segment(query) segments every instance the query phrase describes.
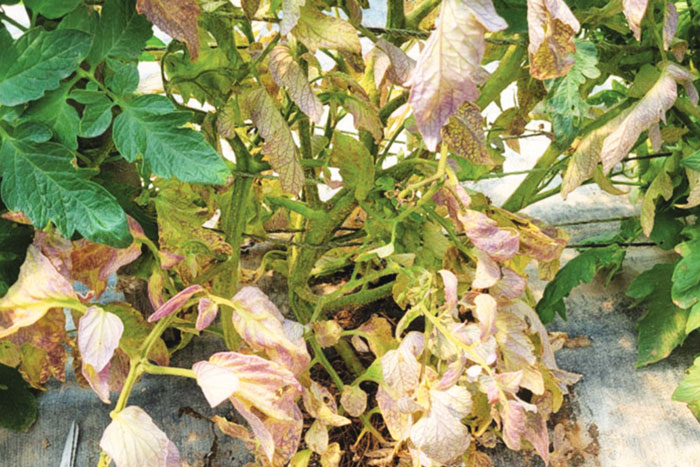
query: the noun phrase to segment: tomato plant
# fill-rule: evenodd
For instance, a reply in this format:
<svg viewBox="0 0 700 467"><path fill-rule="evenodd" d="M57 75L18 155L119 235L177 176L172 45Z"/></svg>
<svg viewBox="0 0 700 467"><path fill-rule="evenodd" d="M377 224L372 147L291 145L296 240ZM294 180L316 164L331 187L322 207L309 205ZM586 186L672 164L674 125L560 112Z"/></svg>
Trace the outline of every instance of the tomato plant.
<svg viewBox="0 0 700 467"><path fill-rule="evenodd" d="M626 244L643 233L684 256L675 266L657 266L669 284L639 278L629 295L654 305L640 327L640 365L659 360L698 326L695 208L700 204L694 52L697 2L540 0L388 0L386 28L365 27L361 18L370 5L360 0L327 1L107 0L103 2L26 0L29 27L1 13L0 123L2 183L0 340L3 386L29 407L33 401L13 367L32 388L42 389L51 376L64 381L68 353L72 354L77 380L110 406L111 422L102 434L100 466L180 465L178 450L144 408L129 403L137 380L153 374L195 379L212 408L229 402L248 426L215 415L210 418L223 433L242 439L263 465L307 465L315 455L323 465L338 465L349 448L334 438L337 428L356 423L368 447L362 463L436 465L462 460L468 465L491 465L487 451L500 437L508 448L533 450L547 463L550 455L547 421L579 376L559 369L544 323L565 312L563 297L601 269L619 270ZM631 219L604 249L586 251L559 271L566 233L517 212L532 203L591 182L615 194L623 182L643 190L641 225ZM502 170L506 145L518 151L518 139L535 133L536 120L548 120L551 144L501 208L470 187L469 181L510 176ZM205 334L218 337L224 350L186 369L170 366L170 355ZM144 284L148 300L107 301L103 293L117 271L122 285ZM253 284L267 273L284 277L289 300L277 304ZM517 104L488 123L481 115L510 86L517 88ZM243 268L240 249L249 240L269 246L257 270ZM534 264L550 283L539 305L527 285L526 266ZM139 65L151 62L159 68L163 88L140 87ZM676 397L697 406L697 368L692 368ZM33 415L31 406L22 418L3 410L2 425L26 429ZM371 314L372 305L389 297L393 313ZM153 35L153 24L173 39L166 44ZM494 63L491 75L481 66Z"/></svg>

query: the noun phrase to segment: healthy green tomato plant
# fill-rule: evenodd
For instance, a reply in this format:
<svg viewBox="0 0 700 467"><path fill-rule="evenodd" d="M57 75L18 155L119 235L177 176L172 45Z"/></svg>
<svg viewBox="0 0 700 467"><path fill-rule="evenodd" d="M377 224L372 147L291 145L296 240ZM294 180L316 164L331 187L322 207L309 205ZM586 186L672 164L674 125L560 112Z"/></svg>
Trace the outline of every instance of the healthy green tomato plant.
<svg viewBox="0 0 700 467"><path fill-rule="evenodd" d="M695 125L693 76L683 61L690 26L681 25L694 6L675 11L672 2L622 2L459 0L388 1L386 28L363 27L364 2L261 1L165 0L26 1L28 29L3 13L1 19L21 33L1 29L0 109L2 224L4 297L0 300L0 363L16 369L37 390L53 377L63 381L68 350L73 354L76 378L107 404L119 393L102 439L100 466L180 465L178 450L142 407L128 404L135 384L147 374L194 378L212 408L229 401L248 426L215 415L211 419L223 433L242 439L262 464L304 466L316 455L322 465L339 465L348 446L335 441L336 428L356 422L368 444L366 464L491 464L486 449L501 439L511 450L532 449L547 463L550 455L547 421L578 376L559 369L524 272L534 262L544 278L554 277L567 234L515 212L560 190L551 184L564 169L563 194L590 180L613 192L629 151L640 151L639 137L648 130L653 144L678 144L682 131L658 130L659 119L675 105L680 108L679 123ZM525 127L536 117L552 121L553 142L502 208L460 182L503 176L504 145L533 133ZM221 338L227 349L185 369L169 366L170 355L204 333ZM118 272L123 283L147 282L147 301L107 302L103 297L109 278ZM285 316L253 282L270 271L286 278L290 316ZM670 198L665 181L677 166L649 169L641 163L639 176L652 181L642 226L648 229L649 203ZM481 114L512 82L517 86L518 104L487 125ZM565 284L547 292L538 310L545 320L564 309L562 299L574 285L571 270ZM241 267L241 248L247 240L264 241L271 247L255 272ZM150 93L139 87L139 62L158 64L163 87ZM366 314L367 305L390 296L400 310L396 319ZM586 281L597 269L620 264L601 256L582 260ZM3 386L27 400L13 372L2 370ZM629 90L618 84L590 95L613 75L635 83ZM174 39L166 45L154 38L151 22ZM637 65L661 57L655 73ZM692 396L693 373L679 398ZM643 22L652 33L637 45ZM481 67L490 62L499 62L490 77ZM66 319L74 321L77 337L66 331ZM662 23L654 20L658 6L666 12ZM27 419L3 424L25 429ZM685 86L687 97L677 97L677 84ZM89 292L77 293L73 283L81 282ZM164 332L171 330L177 340L166 343Z"/></svg>

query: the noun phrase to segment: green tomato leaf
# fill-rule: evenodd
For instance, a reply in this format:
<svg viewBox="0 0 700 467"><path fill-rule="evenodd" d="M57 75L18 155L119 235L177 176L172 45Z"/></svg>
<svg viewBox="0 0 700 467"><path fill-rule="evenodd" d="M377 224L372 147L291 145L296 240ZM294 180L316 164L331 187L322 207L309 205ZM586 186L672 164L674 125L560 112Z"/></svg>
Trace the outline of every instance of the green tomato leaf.
<svg viewBox="0 0 700 467"><path fill-rule="evenodd" d="M76 230L85 237L93 241L117 247L125 247L132 243L125 214L112 195L100 186L86 178L87 171L75 168L73 164L73 154L62 145L50 142L40 143L14 139L7 139L3 143L0 153L3 174L1 190L3 200L9 209L24 212L36 228L43 229L49 221L54 223L65 237L70 238Z"/></svg>
<svg viewBox="0 0 700 467"><path fill-rule="evenodd" d="M80 123L80 136L86 138L91 138L96 137L104 133L110 125L112 121L112 108L114 104L104 93L96 91L80 90L75 90L70 97L78 102L85 105Z"/></svg>
<svg viewBox="0 0 700 467"><path fill-rule="evenodd" d="M137 87L139 83L139 76L138 69L136 64L123 61L119 59L107 58L105 62L107 66L105 76L105 83L109 89L121 96L132 93Z"/></svg>
<svg viewBox="0 0 700 467"><path fill-rule="evenodd" d="M700 357L696 357L694 363L687 371L685 376L672 395L673 400L687 403L690 409L697 418L700 419Z"/></svg>
<svg viewBox="0 0 700 467"><path fill-rule="evenodd" d="M47 91L57 89L60 81L74 72L89 50L92 38L84 32L72 30L58 30L47 32L36 28L27 32L16 41L11 47L0 54L0 104L10 106L21 104L40 98Z"/></svg>
<svg viewBox="0 0 700 467"><path fill-rule="evenodd" d="M611 268L613 272L619 269L625 256L625 250L614 243L604 248L592 248L584 251L561 268L554 278L545 288L542 299L538 303L536 309L543 323L551 322L557 313L566 320L566 307L563 299L576 287L583 283L590 283L598 271L607 268Z"/></svg>
<svg viewBox="0 0 700 467"><path fill-rule="evenodd" d="M55 137L59 142L71 149L77 149L78 145L77 136L79 132L80 122L80 117L76 109L67 102L70 86L66 83L55 90L47 92L43 98L37 101L31 103L27 111L21 118L43 123L50 127L54 131Z"/></svg>
<svg viewBox="0 0 700 467"><path fill-rule="evenodd" d="M32 11L50 19L55 19L65 15L75 9L83 0L24 0L23 2L25 6L31 9Z"/></svg>
<svg viewBox="0 0 700 467"><path fill-rule="evenodd" d="M152 26L145 17L137 13L134 0L123 1L119 0L107 0L103 5L96 36L87 58L88 62L94 65L98 64L108 57L118 57L126 59L137 59L148 40L152 35Z"/></svg>
<svg viewBox="0 0 700 467"><path fill-rule="evenodd" d="M364 200L372 189L374 181L374 163L371 155L363 144L354 138L337 132L334 136L333 145L330 160L331 164L338 167L345 186L355 188L355 198L359 200Z"/></svg>
<svg viewBox="0 0 700 467"><path fill-rule="evenodd" d="M674 348L683 342L686 336L685 328L689 311L676 307L671 300L671 276L674 268L674 264L657 264L651 269L641 274L633 281L626 293L633 298L642 299L648 310L638 324L638 355L636 364L638 368L658 361L668 357Z"/></svg>
<svg viewBox="0 0 700 467"><path fill-rule="evenodd" d="M677 245L675 249L677 253L681 255L682 259L678 262L673 273L672 299L675 304L680 307L686 309L698 303L700 296L700 226L695 225L684 229L683 234L687 239L686 241Z"/></svg>
<svg viewBox="0 0 700 467"><path fill-rule="evenodd" d="M699 150L692 153L680 161L681 166L689 168L693 170L700 171L700 150Z"/></svg>
<svg viewBox="0 0 700 467"><path fill-rule="evenodd" d="M29 390L28 386L16 369L0 364L0 426L15 431L25 431L35 422L37 415L37 402L35 397Z"/></svg>
<svg viewBox="0 0 700 467"><path fill-rule="evenodd" d="M559 144L568 144L576 135L578 129L590 106L581 98L581 86L589 79L594 79L601 75L597 68L598 60L596 47L593 43L586 41L576 41L575 63L567 75L554 81L553 89L546 103L546 108L552 115L553 128Z"/></svg>
<svg viewBox="0 0 700 467"><path fill-rule="evenodd" d="M140 154L149 163L154 174L163 178L177 177L181 181L212 184L224 184L230 172L219 154L207 143L202 134L183 125L189 122L190 116L187 112L178 112L172 103L166 97L157 95L144 95L132 100L123 108L123 112L115 119L113 128L115 145L124 158L132 163Z"/></svg>

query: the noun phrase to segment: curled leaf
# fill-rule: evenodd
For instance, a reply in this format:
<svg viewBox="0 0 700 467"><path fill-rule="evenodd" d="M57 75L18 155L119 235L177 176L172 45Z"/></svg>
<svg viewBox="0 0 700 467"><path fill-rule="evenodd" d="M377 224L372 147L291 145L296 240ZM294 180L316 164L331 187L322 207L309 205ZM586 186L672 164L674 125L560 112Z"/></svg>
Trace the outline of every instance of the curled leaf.
<svg viewBox="0 0 700 467"><path fill-rule="evenodd" d="M358 35L354 27L348 22L342 19L329 16L324 14L315 7L310 6L306 6L301 9L301 14L292 31L295 37L305 45L310 51L315 52L320 48L327 48L359 54L361 53L361 47Z"/></svg>
<svg viewBox="0 0 700 467"><path fill-rule="evenodd" d="M458 297L458 293L457 289L458 285L458 280L454 273L448 270L443 269L443 270L438 271L442 278L444 284L445 300L446 309L449 310L452 315L456 317L458 313L457 309Z"/></svg>
<svg viewBox="0 0 700 467"><path fill-rule="evenodd" d="M179 455L175 446L167 437L164 432L159 429L147 413L137 406L130 406L112 415L112 421L105 430L100 441L100 446L112 459L118 467L140 467L146 465L152 467L173 467L179 464Z"/></svg>
<svg viewBox="0 0 700 467"><path fill-rule="evenodd" d="M92 366L97 373L104 369L111 359L118 345L124 330L124 325L117 315L108 312L96 306L91 306L81 318L78 327L78 344L83 362Z"/></svg>
<svg viewBox="0 0 700 467"><path fill-rule="evenodd" d="M171 298L160 307L148 318L148 322L154 322L172 314L178 310L194 295L205 290L199 285L192 285L179 292Z"/></svg>
<svg viewBox="0 0 700 467"><path fill-rule="evenodd" d="M416 122L427 148L431 151L435 150L440 140L441 129L450 117L465 101L474 102L478 95L477 85L483 80L483 73L480 67L485 48L485 33L498 31L507 28L507 23L497 13L491 0L468 1L458 0L444 0L441 5L438 24L426 42L407 85L411 86L409 101L414 111Z"/></svg>
<svg viewBox="0 0 700 467"><path fill-rule="evenodd" d="M397 85L401 85L405 84L414 68L416 63L413 59L408 56L404 51L387 41L386 39L381 38L375 43L376 48L382 52L387 57L389 66L386 70L386 75L391 82ZM380 78L376 83L378 87L384 74ZM375 74L375 81L377 77Z"/></svg>
<svg viewBox="0 0 700 467"><path fill-rule="evenodd" d="M90 364L83 362L81 372L91 388L97 394L101 401L107 404L110 404L110 365L109 363L99 372Z"/></svg>
<svg viewBox="0 0 700 467"><path fill-rule="evenodd" d="M641 24L647 11L648 0L622 0L623 10L625 16L628 22L629 27L633 32L635 37L638 41L641 40Z"/></svg>
<svg viewBox="0 0 700 467"><path fill-rule="evenodd" d="M343 330L336 320L326 320L324 321L314 322L312 326L319 344L323 348L334 346L340 339Z"/></svg>
<svg viewBox="0 0 700 467"><path fill-rule="evenodd" d="M194 364L192 369L196 376L197 382L211 407L214 408L230 397L240 386L239 380L234 371L229 368L206 361L201 361Z"/></svg>
<svg viewBox="0 0 700 467"><path fill-rule="evenodd" d="M573 40L575 35L580 31L580 25L576 18L563 0L527 0L527 18L528 22L529 42L530 73L534 78L542 80L565 76L575 63L573 56L576 52L576 47Z"/></svg>
<svg viewBox="0 0 700 467"><path fill-rule="evenodd" d="M678 12L673 2L667 2L664 12L663 35L663 44L664 50L668 51L670 47L677 30L678 24Z"/></svg>

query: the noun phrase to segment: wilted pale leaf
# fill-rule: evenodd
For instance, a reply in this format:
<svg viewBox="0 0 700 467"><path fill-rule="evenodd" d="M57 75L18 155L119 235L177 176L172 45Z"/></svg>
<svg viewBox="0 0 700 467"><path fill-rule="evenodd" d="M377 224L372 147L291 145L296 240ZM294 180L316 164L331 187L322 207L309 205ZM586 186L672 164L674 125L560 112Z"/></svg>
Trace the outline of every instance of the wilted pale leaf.
<svg viewBox="0 0 700 467"><path fill-rule="evenodd" d="M197 369L193 368L198 375L198 381L210 403L216 403L230 385L234 386L236 382L233 377L214 370L210 364L227 370L237 378L237 387L232 392L232 397L253 405L261 412L271 417L284 420L291 419L291 414L287 402L301 393L301 386L294 376L285 367L255 355L248 355L232 352L220 352L212 355L208 362L199 362L195 366L204 363L209 365L200 365ZM283 388L287 388L284 398L281 394Z"/></svg>
<svg viewBox="0 0 700 467"><path fill-rule="evenodd" d="M328 389L324 387L315 381L311 381L309 387L304 389L303 396L304 405L307 410L312 416L320 421L325 425L337 427L348 425L352 422L345 417L338 414L337 404L333 396Z"/></svg>
<svg viewBox="0 0 700 467"><path fill-rule="evenodd" d="M298 159L297 149L290 130L286 122L276 107L274 102L265 89L259 88L247 93L244 100L244 105L250 114L253 122L264 140L263 153L269 157L271 166L280 176L280 182L284 190L291 193L297 193L302 189L304 182L304 173Z"/></svg>
<svg viewBox="0 0 700 467"><path fill-rule="evenodd" d="M332 149L329 161L333 166L338 167L341 176L343 180L343 185L348 188L354 188L356 200L364 201L374 186L374 159L368 150L360 141L353 137L336 131L333 137Z"/></svg>
<svg viewBox="0 0 700 467"><path fill-rule="evenodd" d="M527 280L522 276L518 274L509 268L503 267L502 270L502 279L491 289L489 291L494 297L502 297L511 300L518 298L524 293L527 287Z"/></svg>
<svg viewBox="0 0 700 467"><path fill-rule="evenodd" d="M506 228L499 227L497 223L481 212L467 209L458 218L464 231L471 242L478 248L486 252L496 261L505 261L509 259L517 253L519 248L519 235L516 231Z"/></svg>
<svg viewBox="0 0 700 467"><path fill-rule="evenodd" d="M496 338L501 351L506 370L511 371L523 370L522 386L539 395L544 392L544 381L541 373L535 369L536 359L534 345L527 334L529 328L526 322L515 314L500 310L497 315L496 322L497 329Z"/></svg>
<svg viewBox="0 0 700 467"><path fill-rule="evenodd" d="M674 3L672 2L668 2L665 9L664 13L663 36L663 42L664 50L668 50L675 35L677 30L678 24L678 13Z"/></svg>
<svg viewBox="0 0 700 467"><path fill-rule="evenodd" d="M367 406L367 393L358 386L354 385L344 385L340 400L341 405L350 416L357 417L363 414Z"/></svg>
<svg viewBox="0 0 700 467"><path fill-rule="evenodd" d="M482 334L482 339L483 339L496 333L496 328L497 302L493 297L487 294L480 294L474 299L475 305L475 314L477 319L478 319Z"/></svg>
<svg viewBox="0 0 700 467"><path fill-rule="evenodd" d="M48 258L43 255L35 245L29 245L24 263L21 266L18 279L0 300L0 338L7 337L23 327L32 325L41 318L49 309L60 306L57 302L63 301L68 302L77 300L77 296L73 289L72 284L57 271Z"/></svg>
<svg viewBox="0 0 700 467"><path fill-rule="evenodd" d="M208 361L196 362L191 368L195 374L197 382L211 407L214 408L230 397L239 387L239 380L234 371L226 366L214 364Z"/></svg>
<svg viewBox="0 0 700 467"><path fill-rule="evenodd" d="M306 6L301 9L301 14L292 32L296 38L304 44L310 51L315 52L320 48L327 48L359 54L361 53L361 47L358 35L354 27L348 22L342 19L326 15L313 6Z"/></svg>
<svg viewBox="0 0 700 467"><path fill-rule="evenodd" d="M550 445L549 435L545 418L538 412L526 411L526 427L522 437L531 442L537 453L542 459L546 465L548 465L549 459L549 443Z"/></svg>
<svg viewBox="0 0 700 467"><path fill-rule="evenodd" d="M253 432L257 444L258 442L262 451L271 462L274 458L275 442L271 434L261 419L254 413L250 409L245 403L232 397L231 401L234 407L246 421Z"/></svg>
<svg viewBox="0 0 700 467"><path fill-rule="evenodd" d="M457 311L458 293L457 289L458 285L458 280L454 273L448 270L443 269L443 270L438 271L442 278L444 287L445 299L445 304L447 309L453 316L457 317Z"/></svg>
<svg viewBox="0 0 700 467"><path fill-rule="evenodd" d="M368 342L369 348L375 356L382 357L387 351L396 347L396 342L393 337L391 324L384 318L377 315L372 315L370 319L359 327L357 330L362 331ZM353 336L352 343L357 347L362 340L359 336Z"/></svg>
<svg viewBox="0 0 700 467"><path fill-rule="evenodd" d="M209 326L215 319L217 315L218 311L218 306L216 303L205 297L202 297L198 303L198 315L196 323L196 330L201 331Z"/></svg>
<svg viewBox="0 0 700 467"><path fill-rule="evenodd" d="M596 170L596 166L601 162L600 156L604 141L625 119L629 112L628 109L606 123L585 135L579 144L570 161L563 178L561 193L564 199L585 181L593 177Z"/></svg>
<svg viewBox="0 0 700 467"><path fill-rule="evenodd" d="M412 85L409 101L413 108L416 121L427 148L431 151L435 150L440 140L441 128L464 101L474 102L478 95L477 84L483 81L483 72L480 67L485 48L485 33L498 31L506 28L507 24L497 13L490 0L469 1L461 0L444 0L441 5L438 25L427 40L407 85Z"/></svg>
<svg viewBox="0 0 700 467"><path fill-rule="evenodd" d="M380 385L376 394L376 400L384 421L393 439L397 441L402 441L408 436L412 423L409 415L400 411L397 401L383 385Z"/></svg>
<svg viewBox="0 0 700 467"><path fill-rule="evenodd" d="M629 27L633 31L634 35L637 40L641 40L641 24L647 9L648 0L622 0L623 10L628 22Z"/></svg>
<svg viewBox="0 0 700 467"><path fill-rule="evenodd" d="M324 321L318 321L313 323L312 326L319 344L324 348L334 346L340 339L343 330L336 320L326 320Z"/></svg>
<svg viewBox="0 0 700 467"><path fill-rule="evenodd" d="M337 467L341 461L344 451L340 449L339 443L336 442L329 444L328 448L321 457L320 461L322 467Z"/></svg>
<svg viewBox="0 0 700 467"><path fill-rule="evenodd" d="M445 464L468 449L471 437L468 429L461 423L461 419L470 413L472 404L471 396L465 387L454 386L446 391L430 390L430 407L427 413L411 428L410 439L417 447L433 460Z"/></svg>
<svg viewBox="0 0 700 467"><path fill-rule="evenodd" d="M184 289L172 297L160 307L148 318L148 322L154 322L172 314L181 308L190 298L204 290L201 286L195 284Z"/></svg>
<svg viewBox="0 0 700 467"><path fill-rule="evenodd" d="M386 72L386 76L393 84L402 85L408 80L412 71L415 66L416 62L411 58L401 49L381 37L375 44L376 48L386 55L390 64ZM380 82L376 82L376 85L379 86Z"/></svg>
<svg viewBox="0 0 700 467"><path fill-rule="evenodd" d="M527 0L527 17L530 43L528 49L530 61L530 74L535 78L543 80L564 76L574 64L573 56L576 52L576 47L573 41L574 37L580 30L580 25L576 18L563 0Z"/></svg>
<svg viewBox="0 0 700 467"><path fill-rule="evenodd" d="M295 60L288 46L286 45L277 45L271 51L269 57L269 68L273 78L278 85L282 87L286 87L290 97L304 113L305 113L316 123L320 125L323 112L323 106L320 100L314 93L309 83L308 77L301 67Z"/></svg>
<svg viewBox="0 0 700 467"><path fill-rule="evenodd" d="M136 10L140 13L145 14L148 19L159 28L174 39L179 40L186 43L191 59L196 60L198 56L200 46L198 32L197 23L200 10L196 0L137 0Z"/></svg>
<svg viewBox="0 0 700 467"><path fill-rule="evenodd" d="M110 376L110 364L108 363L101 371L97 372L90 364L83 362L81 372L91 388L97 394L101 401L107 404L110 404L110 386L109 382Z"/></svg>
<svg viewBox="0 0 700 467"><path fill-rule="evenodd" d="M452 153L465 158L476 165L495 165L489 154L483 129L483 119L479 107L469 102L464 102L449 119L448 123L442 129L442 135L445 142Z"/></svg>
<svg viewBox="0 0 700 467"><path fill-rule="evenodd" d="M477 289L485 289L491 287L497 283L501 277L500 269L497 263L487 254L480 250L476 250L476 254L477 260L475 276L472 282L472 288Z"/></svg>
<svg viewBox="0 0 700 467"><path fill-rule="evenodd" d="M141 255L141 244L137 242L126 248L114 248L107 245L95 243L85 239L73 242L73 247L70 253L71 259L70 273L72 278L84 284L99 297L106 288L108 278L123 266L135 261Z"/></svg>
<svg viewBox="0 0 700 467"><path fill-rule="evenodd" d="M296 375L304 371L310 360L304 339L291 339L286 336L282 323L282 315L276 307L263 292L254 287L244 287L235 296L234 301L242 307L233 313L233 321L235 329L244 340L256 350L265 352L271 359L287 367Z"/></svg>
<svg viewBox="0 0 700 467"><path fill-rule="evenodd" d="M105 430L100 441L100 446L112 459L117 467L169 467L179 464L178 454L176 464L171 463L170 461L177 449L167 437L164 432L159 429L148 414L137 406L130 406L112 415L112 421Z"/></svg>
<svg viewBox="0 0 700 467"><path fill-rule="evenodd" d="M318 420L315 420L308 429L304 437L305 442L310 449L320 455L326 452L328 448L329 437L328 434L328 430L326 426Z"/></svg>
<svg viewBox="0 0 700 467"><path fill-rule="evenodd" d="M118 345L124 330L124 326L119 317L96 306L91 306L87 311L80 319L78 327L78 344L83 362L92 366L97 373L104 369L111 359Z"/></svg>
<svg viewBox="0 0 700 467"><path fill-rule="evenodd" d="M606 174L629 153L636 141L642 133L660 120L665 121L665 114L675 103L677 96L677 83L684 84L690 96L693 91L697 103L697 92L692 84L692 75L685 69L669 62L665 67L656 83L634 107L616 129L605 139L601 152L601 159L603 163L603 169Z"/></svg>
<svg viewBox="0 0 700 467"><path fill-rule="evenodd" d="M286 36L296 25L301 15L301 8L305 5L306 1L304 0L282 0L282 19L280 23L280 34L284 35Z"/></svg>
<svg viewBox="0 0 700 467"><path fill-rule="evenodd" d="M419 381L421 366L414 355L405 346L401 346L397 349L391 350L385 353L381 359L382 365L382 371L384 382L390 389L398 395L402 396L416 389Z"/></svg>

